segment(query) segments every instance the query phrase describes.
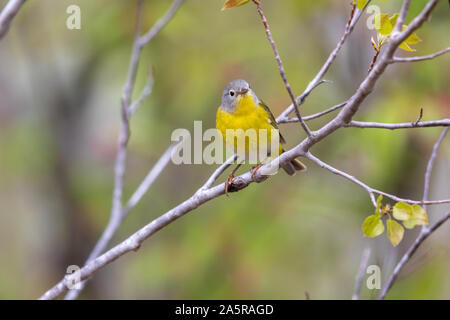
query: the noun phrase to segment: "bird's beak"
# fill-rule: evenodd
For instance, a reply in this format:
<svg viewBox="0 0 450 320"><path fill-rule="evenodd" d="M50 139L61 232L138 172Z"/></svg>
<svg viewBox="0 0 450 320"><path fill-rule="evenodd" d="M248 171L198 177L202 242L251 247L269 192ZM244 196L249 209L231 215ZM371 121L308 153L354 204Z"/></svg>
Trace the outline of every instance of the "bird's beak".
<svg viewBox="0 0 450 320"><path fill-rule="evenodd" d="M241 89L238 93L241 95L244 95L250 90L246 89Z"/></svg>

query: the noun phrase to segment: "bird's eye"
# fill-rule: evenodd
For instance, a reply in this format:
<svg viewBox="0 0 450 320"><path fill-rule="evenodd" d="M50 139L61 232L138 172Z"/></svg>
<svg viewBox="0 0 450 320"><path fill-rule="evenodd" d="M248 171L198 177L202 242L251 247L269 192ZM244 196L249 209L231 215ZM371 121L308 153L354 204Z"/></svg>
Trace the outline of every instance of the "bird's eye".
<svg viewBox="0 0 450 320"><path fill-rule="evenodd" d="M235 91L234 90L230 90L229 93L229 94L232 98L235 94Z"/></svg>

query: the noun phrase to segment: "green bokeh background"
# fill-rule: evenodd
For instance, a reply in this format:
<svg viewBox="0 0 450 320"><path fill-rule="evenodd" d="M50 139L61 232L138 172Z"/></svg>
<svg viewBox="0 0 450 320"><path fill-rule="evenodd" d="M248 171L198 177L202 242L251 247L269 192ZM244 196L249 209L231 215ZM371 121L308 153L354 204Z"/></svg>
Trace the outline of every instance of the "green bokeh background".
<svg viewBox="0 0 450 320"><path fill-rule="evenodd" d="M8 34L0 43L0 299L34 299L60 280L69 264L82 265L108 221L113 183L113 169L120 112L120 98L128 67L136 16L136 1L116 0L42 0L25 3ZM376 239L363 238L361 223L373 210L367 192L306 160L309 170L292 178L282 173L261 184L253 184L244 191L211 201L162 230L146 241L138 252L125 255L96 274L80 297L88 299L108 298L115 299L304 299L307 291L312 299L347 299L351 297L363 248L371 247L370 264L380 265L383 282L401 255L412 242L418 230L407 231L404 240L396 249L392 247L384 234ZM144 87L147 69L153 68L155 80L153 93L133 118L125 185L126 200L170 143L171 132L178 127L192 130L194 120L202 120L204 129L215 126L215 114L224 86L233 79L244 78L277 115L290 104L263 28L253 5L222 12L223 0L186 0L176 17L143 51L134 96ZM436 128L391 131L385 130L348 128L340 130L313 148L313 153L334 166L350 173L372 186L403 197L421 199L424 170L433 145L442 129ZM294 91L298 96L316 73L342 35L350 9L348 0L301 1L297 0L264 0L263 5ZM355 119L368 121L403 122L415 120L423 107L425 121L450 117L450 59L445 55L433 61L414 64L393 65L382 77L371 96L365 101ZM427 240L405 268L388 298L421 299L450 299L450 227L446 224ZM349 98L366 74L373 55L369 37L375 34L365 26L369 15L365 14L325 78L333 82L317 88L302 107L303 114L315 113ZM170 164L126 220L112 242L116 244L144 225L192 195L217 166ZM448 3L441 1L431 19L417 34L424 40L415 46L420 56L448 47L450 25ZM440 149L433 174L430 199L450 198L450 141L448 136ZM149 0L145 1L144 30L148 29L168 8L170 0ZM68 30L66 8L71 4L80 5L82 17L82 30ZM304 136L298 124L288 124L281 127L290 147L296 146ZM397 13L401 0L374 1L384 12ZM431 222L448 210L448 205L428 209ZM426 1L413 1L407 21L420 11ZM331 115L309 123L315 130L331 119ZM377 291L363 287L362 298L376 298Z"/></svg>

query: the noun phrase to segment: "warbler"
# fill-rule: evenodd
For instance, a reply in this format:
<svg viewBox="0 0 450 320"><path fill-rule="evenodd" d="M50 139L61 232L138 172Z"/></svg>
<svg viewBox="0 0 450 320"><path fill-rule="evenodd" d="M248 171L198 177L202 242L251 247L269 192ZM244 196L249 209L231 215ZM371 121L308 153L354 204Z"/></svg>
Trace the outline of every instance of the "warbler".
<svg viewBox="0 0 450 320"><path fill-rule="evenodd" d="M223 92L221 105L218 108L216 116L216 127L220 132L225 143L227 143L227 129L231 129L242 133L250 129L257 130L256 138L249 136L245 139L245 144L237 144L235 138L232 147L234 152L248 155L252 150L251 145L261 145L263 137L267 137L266 147L271 145L271 130L277 130L278 134L276 135L279 140L279 155L286 151L280 146L286 142L279 130L277 123L271 111L267 105L259 99L246 81L241 79L232 81L228 84ZM296 171L302 171L306 170L306 166L298 160L294 159L281 166L289 176L295 175ZM225 185L225 190L226 194L237 168L243 163L240 163L229 176ZM252 177L262 164L252 167ZM260 135L261 130L268 132L265 136ZM267 148L267 156L270 156L270 148Z"/></svg>

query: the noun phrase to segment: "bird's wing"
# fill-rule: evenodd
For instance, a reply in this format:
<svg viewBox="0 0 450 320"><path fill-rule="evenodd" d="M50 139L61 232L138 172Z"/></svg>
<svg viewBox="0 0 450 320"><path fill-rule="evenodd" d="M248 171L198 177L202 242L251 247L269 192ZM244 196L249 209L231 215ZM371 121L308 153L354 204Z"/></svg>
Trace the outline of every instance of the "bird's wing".
<svg viewBox="0 0 450 320"><path fill-rule="evenodd" d="M267 105L264 102L260 101L259 104L266 112L268 116L270 123L274 128L278 130L280 138L280 142L283 144L287 143L286 142L283 136L282 136L277 124L277 122L271 111Z"/></svg>

